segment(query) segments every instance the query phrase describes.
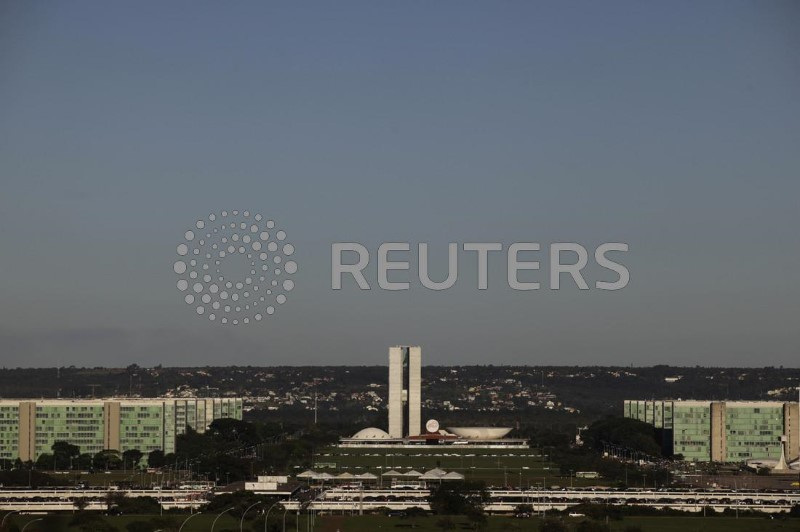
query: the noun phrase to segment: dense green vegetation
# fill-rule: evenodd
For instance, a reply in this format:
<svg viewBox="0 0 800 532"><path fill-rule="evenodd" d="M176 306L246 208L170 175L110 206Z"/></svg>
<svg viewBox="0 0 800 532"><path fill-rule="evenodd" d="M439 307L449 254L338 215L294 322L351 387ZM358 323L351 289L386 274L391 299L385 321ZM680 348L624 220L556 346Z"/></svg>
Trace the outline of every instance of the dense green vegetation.
<svg viewBox="0 0 800 532"><path fill-rule="evenodd" d="M551 435L551 444L543 447L552 461L558 463L561 474L579 471L597 471L604 479L602 483L620 486L662 486L670 483L670 463L662 457L658 431L648 424L635 420L610 416L594 422L582 433L584 444L580 446L566 445L564 441L560 441L557 434ZM603 451L610 443L629 452L637 452L654 460L653 465L640 467L632 464L604 458Z"/></svg>
<svg viewBox="0 0 800 532"><path fill-rule="evenodd" d="M277 424L253 423L231 419L220 419L214 421L203 435L191 429L177 438L176 452L165 455L161 450L148 453L148 466L177 471L198 478L227 483L250 478L258 474L290 471L296 467L310 467L314 449L337 441L338 433L334 427L307 429L288 434ZM74 482L74 477L54 477L42 472L61 469L109 471L126 469L130 471L143 466L143 454L135 449L121 454L113 450L106 450L93 455L78 455L77 447L58 441L53 446L53 453L44 454L34 463L5 461L0 476L0 482L6 485L43 486L62 485ZM136 483L140 477L132 473L130 481Z"/></svg>
<svg viewBox="0 0 800 532"><path fill-rule="evenodd" d="M251 478L257 474L291 472L295 467L311 467L313 449L323 445L329 445L338 440L338 433L332 428L311 428L292 434L282 432L281 427L274 424L252 423L230 419L221 419L213 422L208 430L202 434L189 430L177 439L177 452L163 457L164 467L189 469L201 477L226 483Z"/></svg>
<svg viewBox="0 0 800 532"><path fill-rule="evenodd" d="M606 444L613 444L654 457L662 456L661 446L659 442L657 429L651 425L637 420L618 417L607 417L593 423L583 434L583 438L587 446L597 452L601 452Z"/></svg>

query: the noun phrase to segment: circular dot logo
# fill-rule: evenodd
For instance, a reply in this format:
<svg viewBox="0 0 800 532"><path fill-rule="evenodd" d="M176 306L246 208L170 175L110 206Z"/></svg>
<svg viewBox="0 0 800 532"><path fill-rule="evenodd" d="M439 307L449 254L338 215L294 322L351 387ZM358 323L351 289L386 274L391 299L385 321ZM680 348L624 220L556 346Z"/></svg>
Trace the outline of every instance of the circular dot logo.
<svg viewBox="0 0 800 532"><path fill-rule="evenodd" d="M184 232L184 239L175 247L178 258L173 265L174 273L178 276L177 287L182 294L184 302L192 308L196 314L210 321L230 325L243 325L258 321L274 314L277 307L287 302L287 294L295 288L292 276L297 270L297 264L292 257L295 251L284 230L277 227L275 221L266 219L260 214L235 210L209 214L205 219L198 219L190 230Z"/></svg>

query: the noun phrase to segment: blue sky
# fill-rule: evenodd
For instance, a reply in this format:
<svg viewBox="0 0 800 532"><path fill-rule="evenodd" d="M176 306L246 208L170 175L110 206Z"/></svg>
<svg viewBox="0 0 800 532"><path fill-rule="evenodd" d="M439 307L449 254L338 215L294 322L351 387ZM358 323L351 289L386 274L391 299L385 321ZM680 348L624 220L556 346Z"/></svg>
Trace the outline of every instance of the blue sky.
<svg viewBox="0 0 800 532"><path fill-rule="evenodd" d="M6 366L169 364L383 364L388 344L421 344L426 363L797 365L800 297L800 179L800 10L796 2L404 2L288 3L144 2L132 3L78 2L61 4L14 1L0 5L0 363ZM605 241L627 242L631 283L622 291L513 292L505 287L503 258L491 264L490 290L477 292L467 263L455 288L441 293L330 290L330 243L356 240L374 250L381 241L429 242L442 259L448 242L578 241L590 249ZM277 220L297 249L296 288L274 316L247 327L222 326L194 315L175 286L175 246L197 219L221 210L247 209Z"/></svg>

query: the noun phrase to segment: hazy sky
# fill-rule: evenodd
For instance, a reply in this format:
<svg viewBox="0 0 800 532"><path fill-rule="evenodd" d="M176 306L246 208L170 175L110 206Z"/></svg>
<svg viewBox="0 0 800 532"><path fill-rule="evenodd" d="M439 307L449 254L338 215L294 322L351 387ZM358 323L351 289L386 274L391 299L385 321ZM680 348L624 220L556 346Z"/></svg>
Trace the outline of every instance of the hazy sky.
<svg viewBox="0 0 800 532"><path fill-rule="evenodd" d="M0 365L384 364L389 344L421 344L425 363L797 365L800 336L800 5L796 2L339 2L335 3L191 2L3 2L0 12ZM381 241L430 242L435 277L443 277L447 242L580 242L591 250L601 242L628 242L629 286L618 292L572 289L513 292L505 286L504 254L491 258L489 291L476 291L474 264L460 264L459 281L451 291L428 292L415 281L408 292L330 290L330 244L337 241L360 241L374 253L369 278L376 280L375 250ZM273 316L243 328L211 322L184 303L173 268L177 245L196 220L222 210L246 209L276 220L296 249L295 288ZM546 252L536 280L547 284Z"/></svg>

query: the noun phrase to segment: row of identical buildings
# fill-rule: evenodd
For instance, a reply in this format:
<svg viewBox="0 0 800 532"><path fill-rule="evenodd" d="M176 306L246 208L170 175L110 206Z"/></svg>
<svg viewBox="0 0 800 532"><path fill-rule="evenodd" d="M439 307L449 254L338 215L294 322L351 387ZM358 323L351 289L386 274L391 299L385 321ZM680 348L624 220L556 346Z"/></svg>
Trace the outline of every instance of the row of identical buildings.
<svg viewBox="0 0 800 532"><path fill-rule="evenodd" d="M150 399L112 398L107 399L83 399L0 400L0 459L34 461L42 454L49 453L54 442L63 441L79 446L81 453L93 453L110 449L122 452L136 448L146 454L154 450L162 450L166 453L175 452L176 438L190 427L202 434L215 419L225 418L242 419L242 398L156 398Z"/></svg>
<svg viewBox="0 0 800 532"><path fill-rule="evenodd" d="M741 462L753 459L778 459L781 455L782 439L786 444L785 454L788 460L795 460L800 452L800 427L797 402L761 401L628 400L624 400L624 416L646 422L662 430L664 450L668 453L683 455L685 460L727 462Z"/></svg>

